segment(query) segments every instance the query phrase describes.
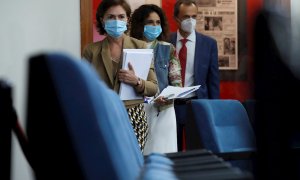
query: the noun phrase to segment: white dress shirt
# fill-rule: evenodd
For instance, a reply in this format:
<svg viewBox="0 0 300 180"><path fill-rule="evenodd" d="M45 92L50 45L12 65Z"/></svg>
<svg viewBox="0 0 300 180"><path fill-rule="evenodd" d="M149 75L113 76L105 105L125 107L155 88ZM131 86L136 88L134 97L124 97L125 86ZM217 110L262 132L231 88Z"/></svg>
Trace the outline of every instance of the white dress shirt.
<svg viewBox="0 0 300 180"><path fill-rule="evenodd" d="M196 34L194 30L187 38L189 40L186 42L187 52L187 58L185 74L184 87L194 86L194 64L196 40ZM177 31L177 35L176 50L179 54L179 52L182 46L181 39L184 39L179 32L180 31ZM186 96L186 98L196 96L195 92L192 93Z"/></svg>

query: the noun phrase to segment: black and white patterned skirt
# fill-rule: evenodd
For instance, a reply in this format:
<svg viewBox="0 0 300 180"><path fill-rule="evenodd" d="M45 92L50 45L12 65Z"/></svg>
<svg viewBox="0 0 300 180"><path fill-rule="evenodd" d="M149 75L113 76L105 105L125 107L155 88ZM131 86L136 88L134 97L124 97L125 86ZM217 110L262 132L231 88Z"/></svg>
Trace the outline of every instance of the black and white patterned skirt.
<svg viewBox="0 0 300 180"><path fill-rule="evenodd" d="M142 152L143 152L148 133L148 126L145 112L143 103L140 104L131 108L127 109L131 124L132 124L134 131L138 141L140 147Z"/></svg>

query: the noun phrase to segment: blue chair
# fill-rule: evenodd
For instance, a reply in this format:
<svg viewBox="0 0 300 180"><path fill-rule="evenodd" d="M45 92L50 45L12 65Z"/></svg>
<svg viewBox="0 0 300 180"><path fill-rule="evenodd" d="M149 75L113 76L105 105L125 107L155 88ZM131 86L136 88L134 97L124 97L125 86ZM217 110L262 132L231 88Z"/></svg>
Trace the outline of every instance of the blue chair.
<svg viewBox="0 0 300 180"><path fill-rule="evenodd" d="M227 165L219 158L204 150L200 153L188 153L182 156L170 154L169 158L163 154L152 154L145 158L143 157L123 103L117 94L111 90L99 79L97 74L91 66L84 61L77 60L62 54L48 54L30 58L27 110L27 130L31 162L37 179L103 179L164 179L171 180L180 178L187 179L201 177L205 179L212 179L212 177L233 177L237 179L244 179L251 176ZM203 159L207 161L198 162ZM205 173L204 168L209 171Z"/></svg>
<svg viewBox="0 0 300 180"><path fill-rule="evenodd" d="M203 147L217 154L222 157L226 160L230 160L251 159L254 155L256 148L255 135L251 125L246 111L242 104L238 100L210 99L199 99L197 100L192 100L192 109L195 119L199 134ZM238 164L239 168L243 168L240 162L236 161L231 161L232 165Z"/></svg>
<svg viewBox="0 0 300 180"><path fill-rule="evenodd" d="M10 85L4 80L0 80L0 173L0 179L6 179L10 180L11 178L11 130L12 126L11 115L13 105L12 104L12 98L11 94L12 89Z"/></svg>
<svg viewBox="0 0 300 180"><path fill-rule="evenodd" d="M242 104L244 107L248 115L250 122L253 128L254 126L255 128L255 110L257 103L255 99L247 99L243 102L242 103Z"/></svg>
<svg viewBox="0 0 300 180"><path fill-rule="evenodd" d="M32 157L33 165L37 179L53 179L57 178L68 179L137 179L140 175L140 170L143 165L143 157L138 148L138 143L136 138L131 138L130 133L134 134L133 129L123 124L130 124L127 113L118 95L109 89L98 79L98 75L85 62L72 60L71 58L63 55L52 54L47 56L40 56L32 58L30 62L29 92L28 101L27 128L30 152L32 153ZM171 172L167 179L173 179ZM164 175L169 173L165 170Z"/></svg>

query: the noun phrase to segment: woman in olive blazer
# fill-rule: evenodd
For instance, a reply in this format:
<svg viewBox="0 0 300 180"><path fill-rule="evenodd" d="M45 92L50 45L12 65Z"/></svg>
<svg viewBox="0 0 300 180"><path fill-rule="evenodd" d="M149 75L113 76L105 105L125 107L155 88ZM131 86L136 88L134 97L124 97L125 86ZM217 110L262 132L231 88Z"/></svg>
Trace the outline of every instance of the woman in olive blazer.
<svg viewBox="0 0 300 180"><path fill-rule="evenodd" d="M106 83L108 87L119 93L120 83L122 82L132 86L136 92L144 96L154 96L158 90L156 75L155 75L153 63L150 68L147 79L141 79L135 75L133 67L129 64L129 70L121 69L122 65L122 53L123 49L136 49L147 48L146 43L128 36L124 33L127 29L127 22L131 12L129 5L123 0L117 1L102 1L98 7L96 17L100 34L106 35L106 38L101 41L89 44L85 48L83 52L83 58L90 62L94 66L102 80ZM142 151L145 144L148 132L148 127L142 98L138 100L130 100L124 101L131 123L133 127Z"/></svg>

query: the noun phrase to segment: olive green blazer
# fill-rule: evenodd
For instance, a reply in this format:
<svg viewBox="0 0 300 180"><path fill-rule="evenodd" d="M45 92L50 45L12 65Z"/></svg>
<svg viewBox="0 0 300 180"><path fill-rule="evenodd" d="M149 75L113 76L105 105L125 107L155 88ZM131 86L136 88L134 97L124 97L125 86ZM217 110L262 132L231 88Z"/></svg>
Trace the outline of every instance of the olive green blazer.
<svg viewBox="0 0 300 180"><path fill-rule="evenodd" d="M106 38L103 40L98 42L92 43L87 45L84 50L82 55L84 59L90 62L94 66L102 80L106 83L108 87L112 89L119 94L120 84L118 77L114 78L113 69L113 65L111 59L108 41ZM142 87L144 87L144 91L139 94L146 96L154 96L158 89L157 80L155 72L153 63L152 62L148 75L147 80L142 80ZM145 42L136 39L125 35L123 43L123 49L142 49L147 48ZM143 102L143 100L131 100L127 101L124 101L126 108L130 108ZM122 58L119 63L120 64L119 69L121 68L122 62Z"/></svg>

